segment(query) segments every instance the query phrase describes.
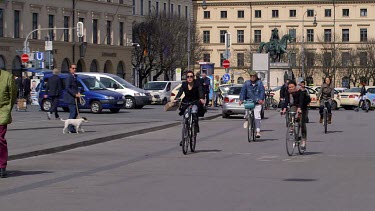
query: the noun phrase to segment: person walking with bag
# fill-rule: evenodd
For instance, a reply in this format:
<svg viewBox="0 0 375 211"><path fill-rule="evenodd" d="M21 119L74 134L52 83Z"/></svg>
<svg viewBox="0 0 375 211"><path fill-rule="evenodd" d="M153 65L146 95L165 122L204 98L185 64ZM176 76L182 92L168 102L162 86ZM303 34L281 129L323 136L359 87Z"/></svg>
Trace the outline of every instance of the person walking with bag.
<svg viewBox="0 0 375 211"><path fill-rule="evenodd" d="M52 113L55 113L55 118L58 119L59 117L58 111L57 109L58 103L62 90L62 85L60 77L58 76L59 72L59 70L58 69L54 69L53 72L53 76L51 76L48 80L47 87L46 87L48 95L48 96L51 100L52 104L50 109L47 113L47 116L50 121Z"/></svg>
<svg viewBox="0 0 375 211"><path fill-rule="evenodd" d="M17 88L16 83L11 73L0 69L0 177L3 178L7 177L6 169L7 165L8 157L8 151L7 142L5 137L7 130L7 125L12 122L11 112L17 98Z"/></svg>

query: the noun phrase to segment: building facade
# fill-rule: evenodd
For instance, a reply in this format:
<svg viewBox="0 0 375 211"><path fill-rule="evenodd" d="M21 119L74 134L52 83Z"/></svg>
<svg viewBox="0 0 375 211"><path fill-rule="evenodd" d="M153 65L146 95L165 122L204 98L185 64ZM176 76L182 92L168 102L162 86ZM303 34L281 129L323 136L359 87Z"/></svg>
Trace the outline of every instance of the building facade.
<svg viewBox="0 0 375 211"><path fill-rule="evenodd" d="M348 86L349 81L348 77L351 55L355 52L360 58L355 62L356 66L365 68L368 63L367 55L369 48L368 44L374 37L370 32L375 30L375 1L369 0L270 0L246 0L228 1L206 0L206 4L202 5L203 1L193 1L194 15L202 37L202 44L205 48L203 61L215 63L215 73L223 75L225 71L222 67L225 37L226 32L231 33L232 44L230 48L231 54L230 60L235 82L241 82L249 78L245 71L251 67L250 52L255 52L258 48L260 42L268 42L273 29L278 29L280 38L285 34L291 34L296 40L288 46L289 56L285 59L292 65L295 76L300 76L303 63L306 76L310 84L321 84L323 76L328 75L334 78L337 86ZM373 75L366 73L367 80L373 81ZM305 51L300 48L304 43ZM284 82L281 78L278 86ZM301 55L305 55L304 63ZM313 23L316 18L316 25Z"/></svg>
<svg viewBox="0 0 375 211"><path fill-rule="evenodd" d="M63 72L68 72L69 65L73 63L77 64L78 71L87 72L106 72L116 74L130 81L132 78L131 52L132 48L131 42L133 17L132 12L132 4L130 0L23 0L2 0L0 3L0 68L12 71L16 74L20 73L21 67L26 67L31 65L22 63L20 57L23 52L25 38L33 29L50 28L68 28L75 27L79 21L84 23L84 35L81 39L77 37L76 29L66 30L44 30L31 33L29 37L29 49L31 53L37 51L45 53L44 59L49 53L53 53L53 59L49 65L47 60L45 64L52 69L54 67L59 69ZM50 52L45 52L45 40L53 40L53 50ZM83 43L87 44L86 51L81 52Z"/></svg>

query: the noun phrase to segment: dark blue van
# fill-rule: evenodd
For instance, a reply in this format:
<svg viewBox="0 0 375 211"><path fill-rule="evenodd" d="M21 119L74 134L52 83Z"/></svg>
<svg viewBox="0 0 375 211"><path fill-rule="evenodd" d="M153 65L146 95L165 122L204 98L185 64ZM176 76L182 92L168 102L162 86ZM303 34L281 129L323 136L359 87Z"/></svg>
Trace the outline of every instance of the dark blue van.
<svg viewBox="0 0 375 211"><path fill-rule="evenodd" d="M94 77L87 76L83 75L77 75L77 79L79 88L84 100L80 100L77 102L79 109L90 109L94 113L101 113L103 109L109 109L111 112L115 113L119 112L121 108L124 108L124 104L125 100L122 94L112 91L106 89L105 86ZM51 100L48 98L46 90L46 84L48 83L48 79L53 75L51 74L45 74L43 78L40 83L39 102L42 111L47 111L51 108ZM63 92L59 100L58 107L62 107L64 111L69 111L68 106L64 101L64 94L66 93L65 86L65 81L68 75L69 74L58 74L62 81Z"/></svg>

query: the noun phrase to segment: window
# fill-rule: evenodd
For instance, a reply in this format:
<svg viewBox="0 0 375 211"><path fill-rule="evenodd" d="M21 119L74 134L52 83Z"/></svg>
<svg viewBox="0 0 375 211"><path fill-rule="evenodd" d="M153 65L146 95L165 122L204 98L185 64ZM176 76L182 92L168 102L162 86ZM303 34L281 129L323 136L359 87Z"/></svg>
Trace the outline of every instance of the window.
<svg viewBox="0 0 375 211"><path fill-rule="evenodd" d="M69 29L64 29L64 38L63 38L65 42L69 42ZM64 16L64 28L69 28L69 16Z"/></svg>
<svg viewBox="0 0 375 211"><path fill-rule="evenodd" d="M314 17L314 10L309 9L308 11L307 9L307 17Z"/></svg>
<svg viewBox="0 0 375 211"><path fill-rule="evenodd" d="M314 29L307 29L307 42L314 42Z"/></svg>
<svg viewBox="0 0 375 211"><path fill-rule="evenodd" d="M343 67L347 67L349 64L350 55L349 52L343 52L342 55L342 65Z"/></svg>
<svg viewBox="0 0 375 211"><path fill-rule="evenodd" d="M210 19L210 11L204 11L204 19Z"/></svg>
<svg viewBox="0 0 375 211"><path fill-rule="evenodd" d="M290 13L290 17L296 17L296 10L290 10L289 13Z"/></svg>
<svg viewBox="0 0 375 211"><path fill-rule="evenodd" d="M360 16L362 17L366 17L367 15L367 9L361 9L360 12Z"/></svg>
<svg viewBox="0 0 375 211"><path fill-rule="evenodd" d="M3 37L4 35L4 10L0 8L0 37Z"/></svg>
<svg viewBox="0 0 375 211"><path fill-rule="evenodd" d="M150 1L148 1L148 7L149 11L148 14L151 15L152 11L152 2Z"/></svg>
<svg viewBox="0 0 375 211"><path fill-rule="evenodd" d="M359 56L360 58L360 66L366 66L367 64L367 52L360 52Z"/></svg>
<svg viewBox="0 0 375 211"><path fill-rule="evenodd" d="M238 18L244 18L244 11L243 10L239 10L238 13Z"/></svg>
<svg viewBox="0 0 375 211"><path fill-rule="evenodd" d="M20 11L16 10L14 12L14 38L20 38Z"/></svg>
<svg viewBox="0 0 375 211"><path fill-rule="evenodd" d="M50 28L54 28L54 15L49 15L48 27ZM54 40L54 32L53 30L49 30L49 38L50 40Z"/></svg>
<svg viewBox="0 0 375 211"><path fill-rule="evenodd" d="M237 53L237 67L243 67L244 65L244 53Z"/></svg>
<svg viewBox="0 0 375 211"><path fill-rule="evenodd" d="M156 2L156 13L158 16L159 12L159 2Z"/></svg>
<svg viewBox="0 0 375 211"><path fill-rule="evenodd" d="M204 54L203 55L203 61L206 62L210 62L210 54L206 53Z"/></svg>
<svg viewBox="0 0 375 211"><path fill-rule="evenodd" d="M142 0L140 0L140 15L143 16L144 14L144 10L143 12L144 8L144 1Z"/></svg>
<svg viewBox="0 0 375 211"><path fill-rule="evenodd" d="M227 18L227 11L221 11L221 18Z"/></svg>
<svg viewBox="0 0 375 211"><path fill-rule="evenodd" d="M93 42L94 44L98 44L98 21L97 19L93 19Z"/></svg>
<svg viewBox="0 0 375 211"><path fill-rule="evenodd" d="M166 16L167 8L167 4L165 3L164 2L163 9L164 16Z"/></svg>
<svg viewBox="0 0 375 211"><path fill-rule="evenodd" d="M107 0L108 3L111 3L111 0Z"/></svg>
<svg viewBox="0 0 375 211"><path fill-rule="evenodd" d="M367 29L363 28L361 29L360 30L360 41L363 42L367 42Z"/></svg>
<svg viewBox="0 0 375 211"><path fill-rule="evenodd" d="M38 28L38 13L32 13L32 30L34 30ZM32 39L38 39L38 31L34 31L36 32L33 32L32 37Z"/></svg>
<svg viewBox="0 0 375 211"><path fill-rule="evenodd" d="M349 29L342 29L342 42L349 42Z"/></svg>
<svg viewBox="0 0 375 211"><path fill-rule="evenodd" d="M225 34L228 32L225 30L220 30L220 43L225 43Z"/></svg>
<svg viewBox="0 0 375 211"><path fill-rule="evenodd" d="M136 5L135 0L133 0L132 3L132 12L134 16L136 13Z"/></svg>
<svg viewBox="0 0 375 211"><path fill-rule="evenodd" d="M295 42L296 36L296 29L289 29L289 35L293 38L293 42Z"/></svg>
<svg viewBox="0 0 375 211"><path fill-rule="evenodd" d="M272 18L278 18L279 16L279 10L272 10Z"/></svg>
<svg viewBox="0 0 375 211"><path fill-rule="evenodd" d="M107 21L107 31L106 35L107 39L107 45L111 45L111 21Z"/></svg>
<svg viewBox="0 0 375 211"><path fill-rule="evenodd" d="M331 53L325 52L323 55L323 67L331 67L332 55Z"/></svg>
<svg viewBox="0 0 375 211"><path fill-rule="evenodd" d="M261 18L262 15L261 10L255 10L255 18Z"/></svg>
<svg viewBox="0 0 375 211"><path fill-rule="evenodd" d="M220 64L221 68L225 59L223 53L220 53Z"/></svg>
<svg viewBox="0 0 375 211"><path fill-rule="evenodd" d="M315 62L315 54L312 52L307 52L306 55L306 59L307 63L306 66L309 67L313 67Z"/></svg>
<svg viewBox="0 0 375 211"><path fill-rule="evenodd" d="M178 5L178 17L181 18L181 5Z"/></svg>
<svg viewBox="0 0 375 211"><path fill-rule="evenodd" d="M175 15L174 14L174 4L171 4L171 9L170 13L171 11L171 16Z"/></svg>
<svg viewBox="0 0 375 211"><path fill-rule="evenodd" d="M349 17L349 9L343 9L342 11L343 13L344 18L345 17Z"/></svg>
<svg viewBox="0 0 375 211"><path fill-rule="evenodd" d="M185 6L185 14L186 20L188 18L188 14L189 14L188 10L188 6Z"/></svg>
<svg viewBox="0 0 375 211"><path fill-rule="evenodd" d="M124 22L120 22L119 25L119 37L120 43L119 43L122 47L124 44Z"/></svg>
<svg viewBox="0 0 375 211"><path fill-rule="evenodd" d="M289 61L292 67L296 67L297 65L297 58L296 60L297 56L296 53L291 53L290 56L290 61Z"/></svg>
<svg viewBox="0 0 375 211"><path fill-rule="evenodd" d="M124 0L119 0L119 4L124 4Z"/></svg>
<svg viewBox="0 0 375 211"><path fill-rule="evenodd" d="M260 43L261 41L261 30L254 30L254 42L256 43Z"/></svg>
<svg viewBox="0 0 375 211"><path fill-rule="evenodd" d="M331 42L332 38L332 30L330 29L325 29L324 32L324 41L327 42Z"/></svg>
<svg viewBox="0 0 375 211"><path fill-rule="evenodd" d="M210 43L210 31L203 31L203 43Z"/></svg>
<svg viewBox="0 0 375 211"><path fill-rule="evenodd" d="M120 87L119 84L114 80L110 78L100 77L100 82L107 88L113 88L115 87L115 83L116 84L118 88L116 89L123 89L121 85Z"/></svg>
<svg viewBox="0 0 375 211"><path fill-rule="evenodd" d="M84 42L84 36L82 37L77 38L79 39L79 42ZM85 23L84 22L84 18L79 18L79 22Z"/></svg>
<svg viewBox="0 0 375 211"><path fill-rule="evenodd" d="M244 43L244 30L237 30L237 43Z"/></svg>
<svg viewBox="0 0 375 211"><path fill-rule="evenodd" d="M325 9L325 17L331 17L332 14L331 9Z"/></svg>

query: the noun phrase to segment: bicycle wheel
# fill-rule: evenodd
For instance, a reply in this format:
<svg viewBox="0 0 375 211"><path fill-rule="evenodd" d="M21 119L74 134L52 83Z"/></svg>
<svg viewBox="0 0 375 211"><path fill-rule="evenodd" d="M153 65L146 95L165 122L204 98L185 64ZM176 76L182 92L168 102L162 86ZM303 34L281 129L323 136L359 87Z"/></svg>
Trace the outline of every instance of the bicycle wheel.
<svg viewBox="0 0 375 211"><path fill-rule="evenodd" d="M364 101L365 109L366 114L369 110L369 104L367 100Z"/></svg>
<svg viewBox="0 0 375 211"><path fill-rule="evenodd" d="M247 128L248 142L251 142L252 140L252 133L251 135L252 131L252 125L251 118L251 114L248 115L247 124Z"/></svg>
<svg viewBox="0 0 375 211"><path fill-rule="evenodd" d="M275 111L278 107L278 104L276 100L272 98L271 102L271 106Z"/></svg>
<svg viewBox="0 0 375 211"><path fill-rule="evenodd" d="M289 114L288 111L285 115L286 123L286 127L290 126L289 125Z"/></svg>
<svg viewBox="0 0 375 211"><path fill-rule="evenodd" d="M297 140L298 147L298 151L300 155L304 154L304 152L306 151L302 150L301 145L301 124L302 118L301 118L299 123L297 123L297 132L296 136L298 141Z"/></svg>
<svg viewBox="0 0 375 211"><path fill-rule="evenodd" d="M252 126L252 132L251 130L252 137L252 141L254 141L255 143L256 139L256 135L255 120L254 115L250 115L253 117L251 118L252 122L251 120Z"/></svg>
<svg viewBox="0 0 375 211"><path fill-rule="evenodd" d="M328 121L327 120L328 116L327 118L328 114L327 115L328 111L325 109L323 113L324 123L323 121L324 129L324 133L327 134Z"/></svg>
<svg viewBox="0 0 375 211"><path fill-rule="evenodd" d="M293 155L295 144L295 131L294 124L292 123L290 123L287 128L286 137L286 150L288 155L291 156Z"/></svg>
<svg viewBox="0 0 375 211"><path fill-rule="evenodd" d="M186 155L188 151L189 133L188 124L187 120L184 120L184 122L182 132L182 150L184 155Z"/></svg>
<svg viewBox="0 0 375 211"><path fill-rule="evenodd" d="M191 123L191 131L190 146L190 150L191 152L195 152L196 143L197 131L196 124L195 121L192 125Z"/></svg>

